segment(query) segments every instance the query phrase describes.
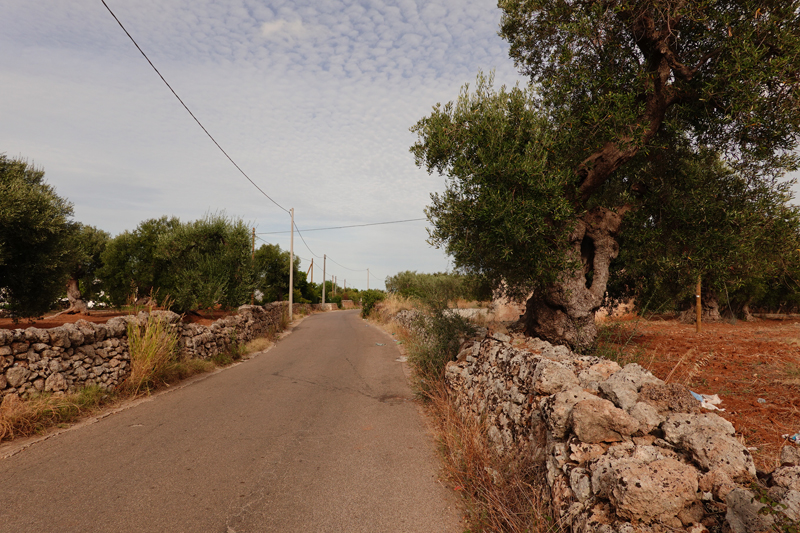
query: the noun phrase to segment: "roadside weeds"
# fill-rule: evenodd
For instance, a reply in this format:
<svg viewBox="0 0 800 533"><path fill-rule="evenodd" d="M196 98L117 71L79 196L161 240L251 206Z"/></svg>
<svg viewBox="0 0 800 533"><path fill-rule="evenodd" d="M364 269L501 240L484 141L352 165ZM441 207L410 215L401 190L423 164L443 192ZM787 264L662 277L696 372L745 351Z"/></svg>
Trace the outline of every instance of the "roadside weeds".
<svg viewBox="0 0 800 533"><path fill-rule="evenodd" d="M281 323L281 330L270 331L266 337L254 339L243 345L232 342L228 352L218 354L208 360L196 359L181 359L177 356L175 339L168 334L158 320L148 319L147 323L132 333L136 339L132 344L131 361L132 373L116 390L110 391L94 385L69 393L39 393L23 399L15 395L7 395L0 404L0 443L33 437L50 438L49 432L69 429L80 422L92 418L96 420L137 404L142 400L189 385L234 364L269 350L277 342L292 331L297 324L307 316L295 314L291 325L285 318ZM16 451L0 454L0 459L12 455L31 444L25 443ZM200 379L191 380L192 376Z"/></svg>

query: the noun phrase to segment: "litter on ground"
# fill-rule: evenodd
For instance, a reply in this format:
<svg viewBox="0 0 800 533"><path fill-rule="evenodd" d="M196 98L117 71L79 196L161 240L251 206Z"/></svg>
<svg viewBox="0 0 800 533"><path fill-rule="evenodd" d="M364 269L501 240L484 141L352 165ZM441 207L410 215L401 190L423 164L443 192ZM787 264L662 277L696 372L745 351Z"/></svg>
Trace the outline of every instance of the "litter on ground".
<svg viewBox="0 0 800 533"><path fill-rule="evenodd" d="M782 435L782 438L787 439L792 442L796 443L800 443L800 432L798 432L793 435L786 434Z"/></svg>
<svg viewBox="0 0 800 533"><path fill-rule="evenodd" d="M717 394L713 395L700 394L690 391L690 392L695 399L701 402L701 407L710 410L714 410L725 411L724 408L717 407L722 401Z"/></svg>

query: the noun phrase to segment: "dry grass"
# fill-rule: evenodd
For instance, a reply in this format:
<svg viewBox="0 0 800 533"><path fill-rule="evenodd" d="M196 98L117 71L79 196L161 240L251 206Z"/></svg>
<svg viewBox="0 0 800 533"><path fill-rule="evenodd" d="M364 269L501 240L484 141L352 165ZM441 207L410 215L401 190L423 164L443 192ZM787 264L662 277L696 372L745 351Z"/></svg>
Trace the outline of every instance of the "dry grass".
<svg viewBox="0 0 800 533"><path fill-rule="evenodd" d="M384 300L377 302L372 313L369 315L375 317L380 323L389 323L392 317L401 311L414 309L414 305L412 300L393 293L389 293Z"/></svg>
<svg viewBox="0 0 800 533"><path fill-rule="evenodd" d="M148 393L157 386L168 382L170 377L176 369L178 340L169 323L164 320L149 314L144 323L131 322L128 326L128 340L131 364L131 372L123 384L123 389L135 396L141 392Z"/></svg>
<svg viewBox="0 0 800 533"><path fill-rule="evenodd" d="M441 383L438 388L431 391L428 404L437 425L437 436L446 474L454 489L462 494L466 509L470 532L546 533L558 530L549 513L549 507L544 496L545 486L545 471L543 455L534 453L509 453L499 454L488 438L485 424L473 419L464 419L457 413Z"/></svg>
<svg viewBox="0 0 800 533"><path fill-rule="evenodd" d="M25 400L20 399L17 395L7 395L0 406L0 441L35 435L50 427L71 423L117 400L115 395L104 390L97 386L91 386L74 393L62 395L41 394L33 396Z"/></svg>
<svg viewBox="0 0 800 533"><path fill-rule="evenodd" d="M266 337L261 338L253 339L246 344L244 348L245 353L248 354L264 351L270 348L274 343L273 339Z"/></svg>

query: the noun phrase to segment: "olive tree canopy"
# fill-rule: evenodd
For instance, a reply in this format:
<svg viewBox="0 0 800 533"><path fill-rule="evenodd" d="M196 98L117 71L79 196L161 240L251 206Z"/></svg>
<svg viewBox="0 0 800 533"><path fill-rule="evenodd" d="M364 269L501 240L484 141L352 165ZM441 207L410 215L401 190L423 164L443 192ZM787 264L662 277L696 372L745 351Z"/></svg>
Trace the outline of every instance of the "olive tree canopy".
<svg viewBox="0 0 800 533"><path fill-rule="evenodd" d="M648 187L643 172L657 154L668 151L683 157L675 148L679 144L693 154L710 153L747 183L773 185L786 171L798 168L796 150L800 128L800 0L501 0L501 35L511 44L510 54L517 67L532 80L530 88L494 91L489 80L480 77L474 92L464 91L457 102L438 107L413 128L420 138L412 148L418 164L449 177L446 193L434 196L428 214L433 226L431 241L446 248L460 268L481 273L513 295L535 288L528 302L524 325L527 333L574 347L589 345L596 334L593 317L606 291L610 263L619 253L617 238L626 214L643 207L642 194Z"/></svg>

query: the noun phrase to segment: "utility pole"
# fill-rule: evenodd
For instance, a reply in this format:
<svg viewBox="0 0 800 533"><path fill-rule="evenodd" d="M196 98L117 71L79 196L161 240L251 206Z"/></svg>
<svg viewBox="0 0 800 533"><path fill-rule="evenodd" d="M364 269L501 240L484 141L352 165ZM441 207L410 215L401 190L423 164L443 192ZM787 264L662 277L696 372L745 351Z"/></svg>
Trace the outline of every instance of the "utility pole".
<svg viewBox="0 0 800 533"><path fill-rule="evenodd" d="M325 302L325 298L326 280L326 254L324 254L323 259L323 273L322 294L322 303L324 306Z"/></svg>
<svg viewBox="0 0 800 533"><path fill-rule="evenodd" d="M251 256L251 260L254 264L255 237L255 227L253 227L252 230L252 245ZM251 292L251 305L254 305L254 292L255 291Z"/></svg>
<svg viewBox="0 0 800 533"><path fill-rule="evenodd" d="M290 323L293 316L293 264L294 260L293 249L293 241L294 219L294 209L292 208L290 209L291 219L291 226L290 249L289 279L289 298L288 319Z"/></svg>
<svg viewBox="0 0 800 533"><path fill-rule="evenodd" d="M312 257L310 268L309 267L310 275L310 283L314 284L313 283L313 276L314 272L313 270L314 264L314 260Z"/></svg>

